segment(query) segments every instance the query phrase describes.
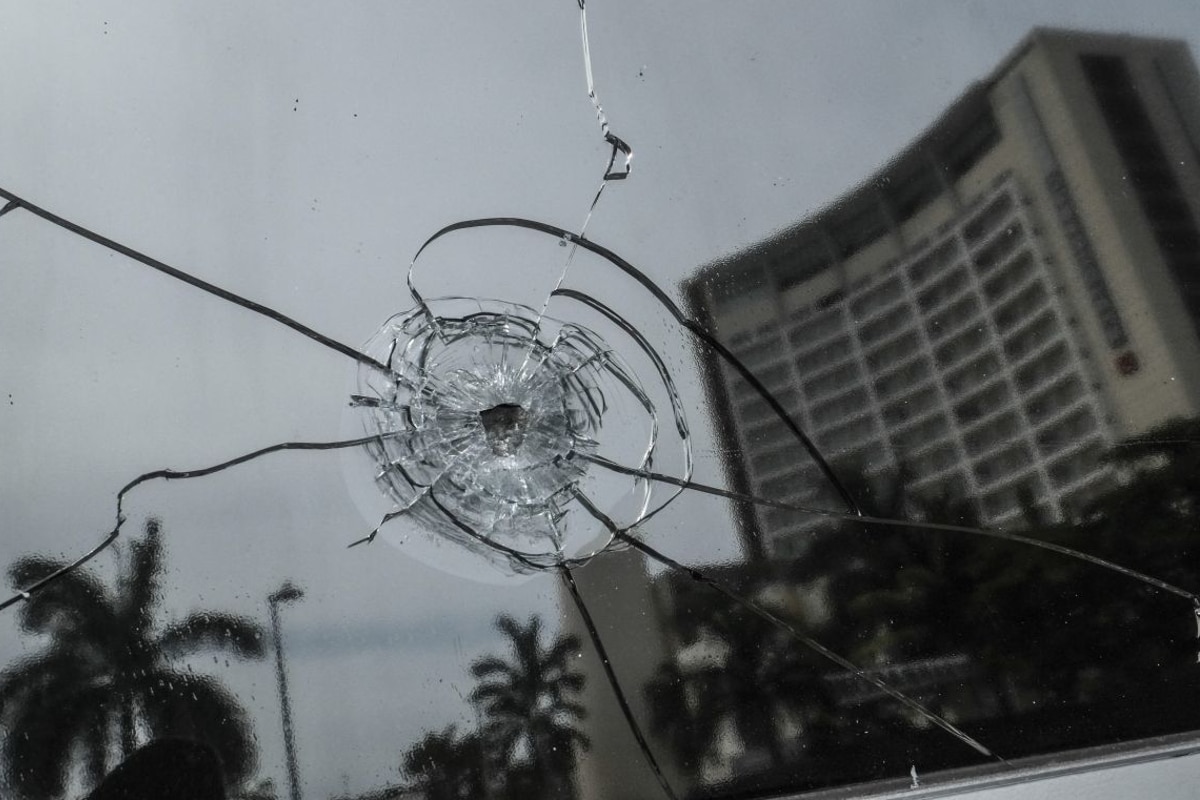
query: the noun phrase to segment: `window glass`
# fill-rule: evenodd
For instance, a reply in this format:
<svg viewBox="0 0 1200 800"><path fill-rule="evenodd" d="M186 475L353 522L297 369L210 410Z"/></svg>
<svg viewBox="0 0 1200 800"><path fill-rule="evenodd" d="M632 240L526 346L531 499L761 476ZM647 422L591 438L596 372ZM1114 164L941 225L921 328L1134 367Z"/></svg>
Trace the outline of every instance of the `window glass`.
<svg viewBox="0 0 1200 800"><path fill-rule="evenodd" d="M1167 0L1133 6L849 2L667 5L624 2L271 4L62 3L13 10L0 30L0 100L9 111L0 147L0 797L104 799L130 793L197 798L754 798L834 790L960 792L1070 771L1195 752L1200 724L1200 305L1194 268L1200 217L1200 8ZM1185 796L1172 770L1127 771L1152 796Z"/></svg>

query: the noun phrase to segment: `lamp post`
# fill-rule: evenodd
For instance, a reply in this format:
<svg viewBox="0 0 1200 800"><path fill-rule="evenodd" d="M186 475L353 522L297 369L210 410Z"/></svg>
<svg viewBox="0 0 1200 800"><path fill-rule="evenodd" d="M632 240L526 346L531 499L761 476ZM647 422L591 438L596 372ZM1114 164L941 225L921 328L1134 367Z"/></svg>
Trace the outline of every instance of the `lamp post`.
<svg viewBox="0 0 1200 800"><path fill-rule="evenodd" d="M276 670L282 713L282 720L290 794L290 800L301 800L294 736L282 645L278 607L282 603L294 602L302 598L304 593L289 581L285 581L282 586L268 597L268 602L276 661Z"/></svg>

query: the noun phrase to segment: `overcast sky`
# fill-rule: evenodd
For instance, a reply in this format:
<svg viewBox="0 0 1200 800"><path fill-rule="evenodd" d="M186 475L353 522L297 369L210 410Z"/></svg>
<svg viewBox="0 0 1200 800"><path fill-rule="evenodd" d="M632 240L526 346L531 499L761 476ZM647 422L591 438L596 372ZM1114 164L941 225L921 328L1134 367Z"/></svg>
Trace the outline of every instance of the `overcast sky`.
<svg viewBox="0 0 1200 800"><path fill-rule="evenodd" d="M403 275L416 248L439 227L468 217L515 215L578 229L608 156L585 91L575 2L257 2L166 3L155 0L8 3L0 20L0 185L71 220L295 317L332 337L358 346L408 301ZM1160 34L1200 41L1200 8L1194 0L1039 2L596 2L588 8L597 91L615 131L637 151L631 180L610 186L589 227L589 237L616 250L670 289L690 272L820 208L881 166L972 82L990 71L1034 24ZM111 526L114 492L132 476L164 466L195 468L282 440L342 438L354 371L350 361L282 328L18 213L0 219L0 565L28 552L78 554ZM471 721L465 665L499 643L488 627L497 611L556 613L558 585L546 575L519 582L494 573L470 581L440 569L437 548L381 543L347 552L343 545L373 527L354 495L369 485L369 465L331 454L284 454L209 479L141 488L128 504L131 535L149 513L162 516L172 565L164 590L164 617L211 607L264 617L264 597L286 577L304 584L308 597L286 611L304 773L313 797L395 781L400 751L424 729ZM474 261L428 277L440 290L540 295L551 287L560 262L493 265L481 246ZM265 774L282 783L274 677L265 663L219 671L258 718ZM657 532L680 558L710 559L728 539L729 525L711 523L697 540L685 508ZM702 402L683 343L667 343L689 405ZM16 636L10 617L0 620L0 662L40 646ZM650 303L631 297L630 312L660 337L674 335ZM691 415L700 450L712 438L698 406ZM124 550L96 564L110 571Z"/></svg>

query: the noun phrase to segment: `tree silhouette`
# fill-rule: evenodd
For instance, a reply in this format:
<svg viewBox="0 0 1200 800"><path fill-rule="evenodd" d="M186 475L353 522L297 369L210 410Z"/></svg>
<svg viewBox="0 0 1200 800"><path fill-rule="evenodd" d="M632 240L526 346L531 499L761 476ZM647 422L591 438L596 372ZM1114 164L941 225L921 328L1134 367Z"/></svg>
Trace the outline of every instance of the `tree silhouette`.
<svg viewBox="0 0 1200 800"><path fill-rule="evenodd" d="M652 731L662 738L680 768L687 774L699 774L703 760L712 748L725 713L717 702L720 668L710 664L696 670L686 671L672 658L659 665L645 687Z"/></svg>
<svg viewBox="0 0 1200 800"><path fill-rule="evenodd" d="M1083 511L1083 521L1102 527L1108 551L1130 561L1125 561L1169 581L1195 585L1200 567L1200 417L1170 421L1111 449L1104 459L1122 472L1124 479L1115 488L1099 497Z"/></svg>
<svg viewBox="0 0 1200 800"><path fill-rule="evenodd" d="M723 652L719 667L706 666L692 675L691 685L696 692L699 707L724 710L724 717L732 721L745 748L765 752L772 767L779 767L786 759L778 724L780 708L790 704L780 679L786 677L786 672L775 669L782 663L781 652L790 650L790 643L776 626L736 605L722 595L710 591L710 604L705 611L703 628L711 642L719 643ZM700 719L705 719L711 712L702 710Z"/></svg>
<svg viewBox="0 0 1200 800"><path fill-rule="evenodd" d="M1193 730L1197 724L1196 620L1186 602L1092 563L1018 542L901 524L865 525L851 520L825 524L795 559L710 567L707 573L799 623L806 611L773 606L766 597L788 598L818 613L801 629L1007 755L1044 753ZM721 790L748 796L836 784L894 773L915 762L935 770L969 763L966 755L945 747L940 734L882 693L806 654L796 643L689 579L668 576L669 627L674 648L645 687L652 726L686 774L698 776L724 725L732 721L746 750L722 779ZM1172 422L1113 447L1105 457L1116 476L1069 519L1055 522L1027 496L1021 535L1103 558L1195 591L1200 585L1200 420ZM839 470L865 514L881 518L980 527L977 505L944 485L916 491L902 466L872 475L848 467ZM680 658L680 652L703 636L719 643L717 656ZM772 749L777 727L763 721L786 721L784 736Z"/></svg>
<svg viewBox="0 0 1200 800"><path fill-rule="evenodd" d="M494 754L499 762L508 765L508 791L513 797L533 798L569 797L573 795L573 776L578 749L590 746L589 738L575 725L586 716L586 710L576 699L585 686L585 674L571 668L571 662L580 647L579 637L572 635L558 637L548 648L542 646L541 619L533 615L524 626L509 615L500 615L495 622L496 627L510 639L511 660L493 655L476 660L471 667L472 675L480 681L470 697L484 714L483 737L495 747Z"/></svg>
<svg viewBox="0 0 1200 800"><path fill-rule="evenodd" d="M169 659L207 649L220 649L242 658L260 658L265 654L261 629L252 619L216 612L198 612L160 628L155 620L163 555L159 522L150 519L143 538L129 542L129 559L112 590L92 573L78 568L29 598L19 611L19 624L24 632L50 637L45 650L0 672L0 720L8 732L0 751L11 792L29 798L61 797L71 766L80 758L84 776L92 784L146 741L170 736L204 741L219 754L229 786L240 784L257 760L249 721L234 697L215 680L174 666ZM61 562L41 556L27 556L9 567L9 581L18 586L28 585L63 566Z"/></svg>
<svg viewBox="0 0 1200 800"><path fill-rule="evenodd" d="M886 548L886 572L880 574L877 567L869 586L858 584L852 597L841 584L845 577L834 571L831 585L835 594L834 602L855 612L868 636L855 647L855 656L863 661L888 663L970 651L977 643L973 598L976 579L991 568L990 557L995 548L992 542L968 535L921 529L892 529L890 546ZM982 524L974 504L945 490L936 495L910 496L907 500L914 522L926 521L978 527Z"/></svg>
<svg viewBox="0 0 1200 800"><path fill-rule="evenodd" d="M864 525L851 521L839 521L826 524L814 532L802 556L787 567L786 574L792 581L809 586L823 596L827 617L822 627L822 642L865 666L886 661L899 640L891 636L889 618L881 606L881 592L894 588L894 579L918 559L923 548L922 534L902 525ZM869 475L855 464L843 464L837 468L848 491L856 500L865 515L883 519L907 520L933 517L925 511L924 499L911 490L912 473L905 463L901 463L895 469Z"/></svg>
<svg viewBox="0 0 1200 800"><path fill-rule="evenodd" d="M1003 661L1026 697L1068 703L1093 702L1129 693L1128 687L1143 685L1148 672L1181 669L1189 673L1195 659L1195 622L1173 597L1132 584L1126 578L1081 562L1014 549L1003 566L977 584L976 606L1003 607L1008 613L992 623L998 642L1026 639L1039 643L1016 658L1001 647L980 648L991 660ZM1041 526L1030 535L1119 563L1192 590L1200 585L1200 420L1175 420L1113 447L1103 459L1118 469L1118 483L1081 509L1076 519Z"/></svg>
<svg viewBox="0 0 1200 800"><path fill-rule="evenodd" d="M815 661L780 628L702 584L680 580L674 588L674 613L670 622L683 645L701 648L685 665L674 655L659 666L645 688L652 730L663 738L679 765L696 775L715 750L723 727L731 724L746 751L764 755L769 769L775 772L803 768L796 756L800 748L812 744L818 729L827 716L827 693L820 678L828 669ZM773 583L772 570L748 568L724 570L732 581L734 572L745 572L739 583L740 592L753 597ZM798 736L783 729L785 715L803 729ZM768 607L776 605L759 597ZM800 613L792 608L787 615Z"/></svg>
<svg viewBox="0 0 1200 800"><path fill-rule="evenodd" d="M452 724L441 732L429 732L405 752L403 759L403 770L406 776L422 789L427 800L463 800L487 796L487 756L479 734L475 732L460 736Z"/></svg>

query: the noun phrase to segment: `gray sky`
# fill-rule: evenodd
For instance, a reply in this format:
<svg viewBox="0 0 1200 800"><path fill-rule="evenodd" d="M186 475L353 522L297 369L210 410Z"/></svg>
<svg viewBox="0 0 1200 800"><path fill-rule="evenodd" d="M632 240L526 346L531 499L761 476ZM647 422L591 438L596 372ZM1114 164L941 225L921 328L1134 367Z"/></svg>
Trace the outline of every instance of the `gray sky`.
<svg viewBox="0 0 1200 800"><path fill-rule="evenodd" d="M478 216L515 215L578 228L607 158L584 87L576 5L568 0L520 3L364 2L355 4L50 0L8 5L0 23L0 185L61 215L277 309L348 344L363 343L388 316L408 306L404 269L420 242L445 223ZM633 178L608 188L588 235L613 248L670 288L697 267L817 210L880 166L1037 24L1164 34L1200 42L1200 9L1193 0L1146 2L683 2L593 2L588 15L597 88L614 130L636 148ZM346 360L286 330L22 215L0 220L0 524L0 563L28 552L79 553L111 526L114 491L136 474L164 466L194 468L285 439L339 439L355 370ZM304 772L314 798L342 788L363 789L395 779L400 749L423 729L470 720L465 665L498 644L488 626L497 611L554 613L558 585L547 579L468 581L437 569L438 551L423 544L424 562L385 542L348 552L342 546L371 528L349 491L370 468L331 454L284 454L202 481L145 487L130 499L131 534L147 513L162 514L172 561L163 609L174 616L202 606L263 616L263 598L287 576L304 583L310 595L286 611ZM549 291L560 262L468 264L429 279L458 293ZM218 671L259 717L264 772L282 785L273 676L265 663ZM728 540L727 524L684 539L685 510L656 533L683 558L711 559ZM702 402L682 342L669 345L688 403ZM630 311L652 331L673 335L651 304L633 298ZM10 617L0 620L0 656L38 647L15 636ZM714 471L704 413L692 413L703 469Z"/></svg>

